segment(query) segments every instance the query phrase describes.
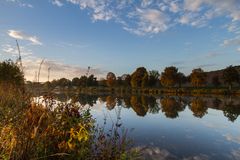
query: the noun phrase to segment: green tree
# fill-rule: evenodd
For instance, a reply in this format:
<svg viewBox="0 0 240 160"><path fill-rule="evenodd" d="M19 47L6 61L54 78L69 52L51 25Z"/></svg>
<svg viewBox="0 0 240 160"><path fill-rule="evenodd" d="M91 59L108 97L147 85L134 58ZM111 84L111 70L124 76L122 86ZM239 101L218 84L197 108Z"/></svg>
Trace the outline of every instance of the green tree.
<svg viewBox="0 0 240 160"><path fill-rule="evenodd" d="M196 69L193 69L191 74L190 75L191 84L195 87L199 87L204 85L206 82L206 73L200 68Z"/></svg>
<svg viewBox="0 0 240 160"><path fill-rule="evenodd" d="M183 73L179 72L177 74L177 79L178 87L181 88L183 84L185 84L187 82L187 78Z"/></svg>
<svg viewBox="0 0 240 160"><path fill-rule="evenodd" d="M223 77L224 83L228 85L229 86L229 90L231 90L233 83L236 82L238 83L239 81L239 74L237 70L232 66L228 66L230 67L225 68L223 72Z"/></svg>
<svg viewBox="0 0 240 160"><path fill-rule="evenodd" d="M145 80L146 78L146 77L148 74L147 70L143 67L138 67L140 68L137 68L135 72L131 75L131 86L135 88L138 87L143 87L145 84L142 85L142 83L145 76Z"/></svg>
<svg viewBox="0 0 240 160"><path fill-rule="evenodd" d="M123 82L122 77L117 77L117 78L116 82L117 86L122 86L124 83L123 84L124 80Z"/></svg>
<svg viewBox="0 0 240 160"><path fill-rule="evenodd" d="M79 86L80 84L80 79L77 77L76 77L72 79L72 86Z"/></svg>
<svg viewBox="0 0 240 160"><path fill-rule="evenodd" d="M107 83L105 79L103 78L102 78L98 81L98 85L102 87L106 87L107 85Z"/></svg>
<svg viewBox="0 0 240 160"><path fill-rule="evenodd" d="M93 74L88 77L86 82L87 86L97 86L97 78L95 77L94 76Z"/></svg>
<svg viewBox="0 0 240 160"><path fill-rule="evenodd" d="M116 77L114 73L110 72L107 74L106 81L107 79L107 84L109 87L113 87L116 83Z"/></svg>
<svg viewBox="0 0 240 160"><path fill-rule="evenodd" d="M0 83L3 82L1 83L5 82L3 83L8 83L19 86L23 86L24 84L24 75L23 73L17 65L11 60L6 60L8 61L1 62L0 65Z"/></svg>
<svg viewBox="0 0 240 160"><path fill-rule="evenodd" d="M149 78L148 83L149 87L154 87L158 86L159 79L160 75L158 71L154 70L150 71L149 72Z"/></svg>
<svg viewBox="0 0 240 160"><path fill-rule="evenodd" d="M240 105L238 104L234 104L233 101L229 101L231 102L225 103L225 105L223 109L224 116L228 118L228 120L233 122L237 119L240 114Z"/></svg>
<svg viewBox="0 0 240 160"><path fill-rule="evenodd" d="M123 80L123 85L129 87L127 86L131 86L131 76L128 74L124 74L121 76L122 82Z"/></svg>
<svg viewBox="0 0 240 160"><path fill-rule="evenodd" d="M162 72L160 80L161 84L166 87L170 87L175 85L177 81L178 73L178 69L176 67L172 66L168 67L166 67L164 71L165 72Z"/></svg>
<svg viewBox="0 0 240 160"><path fill-rule="evenodd" d="M145 74L142 80L141 87L143 88L148 86L148 80L149 82L148 75L149 74Z"/></svg>
<svg viewBox="0 0 240 160"><path fill-rule="evenodd" d="M85 76L81 76L79 81L80 85L80 86L85 87L87 86L87 81L88 77L84 75Z"/></svg>
<svg viewBox="0 0 240 160"><path fill-rule="evenodd" d="M58 85L61 87L70 87L71 85L71 81L65 78L62 78L58 80Z"/></svg>

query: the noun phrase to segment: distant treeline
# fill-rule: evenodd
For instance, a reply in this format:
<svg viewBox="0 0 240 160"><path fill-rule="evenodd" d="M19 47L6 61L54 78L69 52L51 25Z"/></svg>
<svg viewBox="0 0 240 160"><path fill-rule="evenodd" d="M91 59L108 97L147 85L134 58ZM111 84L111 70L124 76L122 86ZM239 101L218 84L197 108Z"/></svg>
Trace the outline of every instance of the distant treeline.
<svg viewBox="0 0 240 160"><path fill-rule="evenodd" d="M76 77L71 80L63 78L49 82L41 83L43 85L49 88L62 87L98 87L110 87L112 88L117 87L140 88L158 88L163 87L167 88L178 87L178 88L185 87L196 87L194 88L203 87L210 87L208 86L217 87L229 87L229 89L236 86L239 86L240 82L240 78L239 67L230 66L224 69L219 71L218 70L216 75L212 72L204 72L202 68L193 69L190 75L184 75L184 73L180 72L177 67L171 66L165 68L161 74L156 70L147 71L146 68L142 67L137 68L132 74L124 74L121 76L117 77L113 72L109 72L106 76L106 78L98 80L94 75L86 76ZM20 85L24 84L24 75L23 73L17 64L10 60L6 61L0 63L0 83L4 82L11 83L15 85ZM35 84L40 85L40 82L32 82L28 81L27 84Z"/></svg>
<svg viewBox="0 0 240 160"><path fill-rule="evenodd" d="M115 87L148 88L158 88L163 87L167 88L178 87L178 88L185 87L196 87L194 88L203 87L229 87L230 90L234 86L239 86L240 82L240 75L237 67L230 66L219 72L221 74L213 74L210 72L204 72L204 70L200 68L194 69L192 70L191 74L186 76L185 74L179 71L177 67L171 66L165 68L161 74L156 70L147 71L146 68L142 67L137 68L132 74L124 74L121 76L117 77L113 72L109 72L104 79L97 80L97 78L93 75L87 76L85 75L80 77L76 77L71 80L63 78L49 82L45 82L43 85L47 87L55 88L56 87L98 87L109 87L113 88ZM33 82L28 82L28 84L33 84Z"/></svg>

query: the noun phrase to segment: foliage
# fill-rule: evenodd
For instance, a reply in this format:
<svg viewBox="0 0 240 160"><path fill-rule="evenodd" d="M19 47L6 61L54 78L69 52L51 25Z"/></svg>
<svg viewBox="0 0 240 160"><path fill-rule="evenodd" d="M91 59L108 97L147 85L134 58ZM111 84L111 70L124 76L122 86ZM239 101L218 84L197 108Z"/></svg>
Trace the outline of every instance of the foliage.
<svg viewBox="0 0 240 160"><path fill-rule="evenodd" d="M4 92L4 88L0 87L0 137L0 159L79 159L108 159L109 155L111 159L120 159L125 156L127 160L132 155L128 149L129 143L125 134L119 134L118 129L113 128L114 134L107 136L106 131L103 132L103 128L96 126L95 122L90 113L88 108L84 108L72 102L62 102L56 101L53 97L45 96L40 99L36 99L34 104L28 97L20 92L17 92L15 88L9 88L8 92Z"/></svg>
<svg viewBox="0 0 240 160"><path fill-rule="evenodd" d="M175 85L177 81L178 75L178 69L176 67L172 66L168 67L166 67L164 71L164 72L161 73L161 77L160 80L162 85L166 87L170 87Z"/></svg>
<svg viewBox="0 0 240 160"><path fill-rule="evenodd" d="M219 81L219 76L214 76L212 79L212 84L216 87L220 86L221 84L220 79Z"/></svg>
<svg viewBox="0 0 240 160"><path fill-rule="evenodd" d="M132 109L135 111L138 116L145 116L148 110L148 105L146 99L147 98L143 96L139 97L141 96L131 96L131 100L130 101Z"/></svg>
<svg viewBox="0 0 240 160"><path fill-rule="evenodd" d="M233 122L237 119L240 114L240 108L239 104L237 105L236 103L235 105L233 101L229 101L231 102L225 103L223 110L224 116L228 118L229 121Z"/></svg>
<svg viewBox="0 0 240 160"><path fill-rule="evenodd" d="M0 83L8 83L18 86L23 86L24 82L24 77L23 73L20 69L13 61L9 60L2 62L0 62Z"/></svg>
<svg viewBox="0 0 240 160"><path fill-rule="evenodd" d="M174 118L178 117L178 112L183 111L184 109L179 101L178 102L175 98L171 97L168 97L161 99L161 102L162 112L166 114L164 115L169 118Z"/></svg>
<svg viewBox="0 0 240 160"><path fill-rule="evenodd" d="M202 118L206 113L207 115L207 109L208 109L206 105L206 102L199 98L194 98L196 99L193 99L191 103L190 108L192 111L194 116L200 118Z"/></svg>
<svg viewBox="0 0 240 160"><path fill-rule="evenodd" d="M177 74L177 79L178 87L181 88L183 84L185 84L187 82L187 78L183 73L179 72Z"/></svg>
<svg viewBox="0 0 240 160"><path fill-rule="evenodd" d="M223 77L224 83L228 84L229 86L230 91L234 82L240 83L239 82L239 74L237 70L232 66L228 66L230 67L225 68L223 72Z"/></svg>
<svg viewBox="0 0 240 160"><path fill-rule="evenodd" d="M112 110L116 105L116 98L112 96L107 96L106 101L106 107L110 110Z"/></svg>
<svg viewBox="0 0 240 160"><path fill-rule="evenodd" d="M191 84L195 87L197 87L204 86L204 85L206 82L206 73L200 68L192 70L192 73L190 75Z"/></svg>
<svg viewBox="0 0 240 160"><path fill-rule="evenodd" d="M146 79L147 74L148 75L147 71L144 67L140 67L138 68L137 68L135 72L131 75L131 86L134 88L141 87L145 87L146 83L145 85L145 79L143 83L143 81L144 77Z"/></svg>
<svg viewBox="0 0 240 160"><path fill-rule="evenodd" d="M154 87L158 86L159 79L160 75L158 71L154 70L150 71L149 70L149 74L148 85L150 87Z"/></svg>
<svg viewBox="0 0 240 160"><path fill-rule="evenodd" d="M123 85L127 87L131 86L131 76L129 74L125 74L121 76L122 82L123 80Z"/></svg>
<svg viewBox="0 0 240 160"><path fill-rule="evenodd" d="M116 83L116 77L114 73L110 72L107 74L106 81L107 79L107 84L109 87L113 87Z"/></svg>

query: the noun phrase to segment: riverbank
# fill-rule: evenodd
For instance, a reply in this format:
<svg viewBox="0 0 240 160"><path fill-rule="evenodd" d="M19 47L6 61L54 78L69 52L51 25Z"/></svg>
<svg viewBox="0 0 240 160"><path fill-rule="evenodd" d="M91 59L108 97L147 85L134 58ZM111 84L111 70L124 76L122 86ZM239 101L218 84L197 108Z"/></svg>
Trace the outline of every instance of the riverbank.
<svg viewBox="0 0 240 160"><path fill-rule="evenodd" d="M45 96L36 102L32 101L32 95L27 91L22 90L15 86L7 84L8 85L0 85L0 159L77 159L103 159L131 159L135 155L135 151L131 150L131 144L127 137L126 133L121 127L114 124L110 130L104 129L104 126L97 124L90 113L90 109L82 107L80 105L66 101L64 102L58 102L50 96Z"/></svg>
<svg viewBox="0 0 240 160"><path fill-rule="evenodd" d="M114 88L104 87L87 87L83 88L79 88L75 89L77 92L84 94L106 94L111 95L109 94L132 95L154 95L154 96L166 94L175 95L180 95L178 96L187 95L205 95L203 94L210 95L224 95L228 96L229 95L240 96L240 89L238 88L234 88L231 90L230 90L227 88L193 88L189 87L181 88L130 88L118 87Z"/></svg>

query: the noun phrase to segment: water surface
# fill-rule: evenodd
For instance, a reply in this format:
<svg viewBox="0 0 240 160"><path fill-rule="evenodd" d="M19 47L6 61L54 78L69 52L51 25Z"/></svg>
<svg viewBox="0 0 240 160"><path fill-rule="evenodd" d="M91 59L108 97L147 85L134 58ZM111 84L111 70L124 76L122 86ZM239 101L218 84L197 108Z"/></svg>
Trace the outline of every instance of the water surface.
<svg viewBox="0 0 240 160"><path fill-rule="evenodd" d="M119 97L115 96L99 96L79 95L73 99L82 105L91 107L91 111L98 124L103 124L106 119L106 125L110 128L116 121L131 132L127 135L134 140L134 146L142 150L146 159L172 159L195 160L216 160L214 159L223 160L233 159L240 160L240 121L238 117L240 114L240 98L236 97L188 97L166 96L157 97L135 96L123 96Z"/></svg>

